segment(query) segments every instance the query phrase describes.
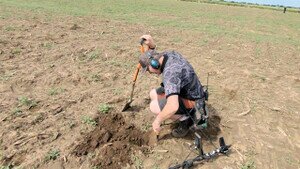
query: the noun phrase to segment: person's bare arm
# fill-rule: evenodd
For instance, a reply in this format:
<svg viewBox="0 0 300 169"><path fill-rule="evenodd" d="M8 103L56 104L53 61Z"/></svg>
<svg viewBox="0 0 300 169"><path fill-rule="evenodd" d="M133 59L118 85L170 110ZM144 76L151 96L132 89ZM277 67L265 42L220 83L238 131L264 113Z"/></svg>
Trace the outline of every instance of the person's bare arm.
<svg viewBox="0 0 300 169"><path fill-rule="evenodd" d="M175 114L179 107L178 96L179 95L172 95L167 98L167 102L163 109L157 116L152 125L155 132L159 132L161 128L160 127L161 123L166 120L173 116Z"/></svg>

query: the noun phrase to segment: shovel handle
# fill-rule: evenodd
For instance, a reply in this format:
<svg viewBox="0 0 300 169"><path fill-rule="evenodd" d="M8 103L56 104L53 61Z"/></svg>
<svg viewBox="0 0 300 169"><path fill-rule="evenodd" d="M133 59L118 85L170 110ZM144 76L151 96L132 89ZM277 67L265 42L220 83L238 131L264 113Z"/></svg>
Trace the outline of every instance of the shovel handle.
<svg viewBox="0 0 300 169"><path fill-rule="evenodd" d="M133 81L134 83L137 79L138 74L141 67L141 66L140 62L137 66L136 70L133 77Z"/></svg>

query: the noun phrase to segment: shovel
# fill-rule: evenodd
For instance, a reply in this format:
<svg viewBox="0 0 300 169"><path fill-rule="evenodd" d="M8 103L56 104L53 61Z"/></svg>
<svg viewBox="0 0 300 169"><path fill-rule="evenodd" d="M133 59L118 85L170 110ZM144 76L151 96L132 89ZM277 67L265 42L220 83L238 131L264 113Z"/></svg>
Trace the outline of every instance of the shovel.
<svg viewBox="0 0 300 169"><path fill-rule="evenodd" d="M137 66L133 79L132 89L129 101L127 102L122 110L122 112L126 111L129 107L130 109L130 105L133 100L133 95L135 84L139 71L141 67L141 66L140 62ZM140 50L142 54L143 52L144 54L145 50L143 45L146 39L142 38L140 41Z"/></svg>
<svg viewBox="0 0 300 169"><path fill-rule="evenodd" d="M139 71L141 67L141 64L138 64L134 75L133 80L132 89L129 101L126 103L122 111L123 112L127 110L129 107L130 109L130 105L133 100L133 95L135 84Z"/></svg>

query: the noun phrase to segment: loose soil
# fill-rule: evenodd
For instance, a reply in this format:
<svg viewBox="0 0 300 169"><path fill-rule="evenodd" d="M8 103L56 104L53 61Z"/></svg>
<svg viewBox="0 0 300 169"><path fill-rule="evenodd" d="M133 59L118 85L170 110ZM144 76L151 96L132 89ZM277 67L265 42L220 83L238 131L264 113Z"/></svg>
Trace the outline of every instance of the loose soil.
<svg viewBox="0 0 300 169"><path fill-rule="evenodd" d="M98 117L98 126L92 132L85 136L84 140L77 145L74 150L74 154L79 157L84 155L88 155L88 153L93 153L97 149L98 149L94 159L92 161L92 165L97 166L101 168L119 168L123 167L127 164L132 164L131 155L134 151L138 149L142 150L144 146L148 145L149 138L149 134L144 134L140 130L136 129L134 125L130 125L126 124L124 118L119 114L109 114ZM144 147L144 151L148 149L147 147Z"/></svg>

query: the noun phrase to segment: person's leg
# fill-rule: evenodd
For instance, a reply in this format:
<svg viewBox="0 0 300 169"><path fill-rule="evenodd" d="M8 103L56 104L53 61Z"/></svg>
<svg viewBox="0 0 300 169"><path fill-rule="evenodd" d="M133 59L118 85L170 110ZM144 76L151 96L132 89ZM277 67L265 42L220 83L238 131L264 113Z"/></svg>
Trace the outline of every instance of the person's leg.
<svg viewBox="0 0 300 169"><path fill-rule="evenodd" d="M151 102L153 100L157 100L158 98L156 89L152 89L149 94L150 96Z"/></svg>
<svg viewBox="0 0 300 169"><path fill-rule="evenodd" d="M193 125L193 121L192 116L195 111L195 109L191 108L186 108L186 107L183 102L182 99L179 99L179 108L175 115L181 116L181 118L179 120L178 126L172 130L172 134L173 136L178 138L183 137L187 135L191 126Z"/></svg>
<svg viewBox="0 0 300 169"><path fill-rule="evenodd" d="M151 101L150 104L150 108L151 112L152 112L157 115L157 114L161 112L161 111L165 105L166 103L166 99L164 91L164 88L162 87L160 87L156 89L152 89L149 94L150 96Z"/></svg>
<svg viewBox="0 0 300 169"><path fill-rule="evenodd" d="M150 95L150 99L153 100L157 100L163 98L165 98L165 92L163 87L160 87L156 89L152 89L149 94Z"/></svg>
<svg viewBox="0 0 300 169"><path fill-rule="evenodd" d="M151 100L150 105L150 109L153 114L154 112L154 115L158 115L163 109L167 102L167 100L165 96L164 89L163 87L160 87L156 89L152 89L149 94L150 94L150 98ZM188 119L189 118L186 114L186 109L183 104L181 100L179 100L180 105L179 109L176 113L176 114L171 117L170 119L174 121L184 121Z"/></svg>
<svg viewBox="0 0 300 169"><path fill-rule="evenodd" d="M161 109L159 105L159 101L156 99L155 99L151 101L150 104L150 111L156 115L158 115L161 111Z"/></svg>
<svg viewBox="0 0 300 169"><path fill-rule="evenodd" d="M151 112L155 114L156 115L158 115L162 110L166 104L167 101L165 97L163 98L162 96L158 95L156 96L160 98L161 99L156 99L152 100L150 104L150 108ZM177 114L173 115L170 119L173 121L182 121L186 119L187 119L187 117L181 114Z"/></svg>

